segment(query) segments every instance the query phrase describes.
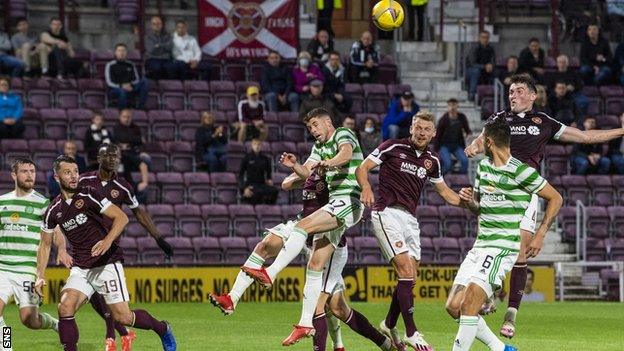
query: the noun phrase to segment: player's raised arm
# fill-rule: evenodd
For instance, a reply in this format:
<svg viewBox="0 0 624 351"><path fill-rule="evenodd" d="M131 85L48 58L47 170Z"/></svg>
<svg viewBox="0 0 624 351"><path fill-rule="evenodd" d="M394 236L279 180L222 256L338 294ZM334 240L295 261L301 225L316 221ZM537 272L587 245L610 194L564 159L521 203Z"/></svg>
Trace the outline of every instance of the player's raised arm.
<svg viewBox="0 0 624 351"><path fill-rule="evenodd" d="M298 173L293 171L293 172L283 180L281 185L283 190L287 191L299 188L301 188L305 182L307 178L302 178ZM316 163L315 161L308 160L301 166L311 173L312 168ZM282 158L285 157L286 153L282 154ZM292 166L291 169L295 169Z"/></svg>
<svg viewBox="0 0 624 351"><path fill-rule="evenodd" d="M624 127L608 130L580 130L574 127L566 126L558 140L562 142L584 144L594 144L603 143L624 136Z"/></svg>
<svg viewBox="0 0 624 351"><path fill-rule="evenodd" d="M563 203L563 199L560 193L547 182L546 185L536 194L548 202L542 222L535 234L528 248L526 253L529 258L537 256L541 250L543 244L543 240L546 234L556 217Z"/></svg>
<svg viewBox="0 0 624 351"><path fill-rule="evenodd" d="M313 160L309 159L303 165L299 163L297 158L294 154L288 153L283 153L280 158L280 163L286 167L290 168L299 178L304 180L308 178L311 173L311 169L318 163Z"/></svg>
<svg viewBox="0 0 624 351"><path fill-rule="evenodd" d="M106 207L102 213L107 217L112 220L112 224L108 234L104 239L96 243L91 250L92 256L97 256L101 255L107 251L110 247L115 239L120 235L125 227L129 221L125 213L118 207L115 205L111 204Z"/></svg>
<svg viewBox="0 0 624 351"><path fill-rule="evenodd" d="M483 137L483 131L465 148L465 152L466 156L471 158L475 156L484 152Z"/></svg>
<svg viewBox="0 0 624 351"><path fill-rule="evenodd" d="M164 239L162 235L158 230L152 218L143 206L139 206L132 209L133 212L137 220L140 224L154 239L157 243L160 248L161 248L168 258L174 255L173 249L169 243Z"/></svg>
<svg viewBox="0 0 624 351"><path fill-rule="evenodd" d="M339 151L336 156L330 159L321 161L316 165L318 166L328 168L340 167L350 162L353 156L353 146L349 143L344 143L339 146Z"/></svg>
<svg viewBox="0 0 624 351"><path fill-rule="evenodd" d="M363 204L369 208L373 206L375 201L374 196L371 185L368 179L368 175L370 171L378 166L378 164L370 158L366 158L357 168L355 172L357 181L360 186L361 190L360 200Z"/></svg>

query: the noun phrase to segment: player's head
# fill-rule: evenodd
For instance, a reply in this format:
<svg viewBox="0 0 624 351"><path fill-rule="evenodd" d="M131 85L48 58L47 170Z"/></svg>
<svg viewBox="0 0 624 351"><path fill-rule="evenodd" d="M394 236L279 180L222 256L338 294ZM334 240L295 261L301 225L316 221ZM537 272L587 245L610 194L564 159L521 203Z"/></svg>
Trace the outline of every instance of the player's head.
<svg viewBox="0 0 624 351"><path fill-rule="evenodd" d="M74 158L64 155L60 155L55 159L53 166L54 172L54 176L63 191L69 192L71 193L75 192L78 186L79 175L78 168L77 164Z"/></svg>
<svg viewBox="0 0 624 351"><path fill-rule="evenodd" d="M315 108L306 114L303 121L310 133L318 142L325 143L331 136L334 132L335 129L332 123L331 115L329 111L323 108Z"/></svg>
<svg viewBox="0 0 624 351"><path fill-rule="evenodd" d="M114 144L110 144L106 143L108 144L103 144L99 147L97 157L98 164L100 165L100 169L106 172L114 172L118 169L121 157L121 153L119 147Z"/></svg>
<svg viewBox="0 0 624 351"><path fill-rule="evenodd" d="M0 93L8 93L8 92L10 88L10 81L8 78L4 77L0 77Z"/></svg>
<svg viewBox="0 0 624 351"><path fill-rule="evenodd" d="M36 175L36 168L35 163L31 160L27 158L18 158L13 161L11 168L11 175L15 183L15 187L20 189L23 191L28 192L34 187Z"/></svg>
<svg viewBox="0 0 624 351"><path fill-rule="evenodd" d="M504 118L494 118L486 122L483 130L484 138L484 147L486 156L492 158L494 151L504 149L509 149L510 143L510 128L507 122Z"/></svg>
<svg viewBox="0 0 624 351"><path fill-rule="evenodd" d="M127 47L126 45L122 43L119 43L115 45L115 53L114 51L115 59L118 60L123 61L127 59Z"/></svg>
<svg viewBox="0 0 624 351"><path fill-rule="evenodd" d="M413 143L416 145L417 149L422 150L426 149L433 137L435 137L436 132L435 123L435 118L433 114L428 111L422 110L417 113L413 118L410 130L412 144Z"/></svg>
<svg viewBox="0 0 624 351"><path fill-rule="evenodd" d="M537 90L535 82L531 76L527 74L517 74L510 77L511 83L509 90L509 99L511 107L511 111L515 113L527 112L531 110L535 101L537 98Z"/></svg>

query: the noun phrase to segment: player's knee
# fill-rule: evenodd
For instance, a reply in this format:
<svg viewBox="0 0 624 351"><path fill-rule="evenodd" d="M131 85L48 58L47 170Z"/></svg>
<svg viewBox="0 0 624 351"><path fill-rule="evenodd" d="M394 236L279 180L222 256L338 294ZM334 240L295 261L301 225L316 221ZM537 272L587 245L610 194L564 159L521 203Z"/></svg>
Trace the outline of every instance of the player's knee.
<svg viewBox="0 0 624 351"><path fill-rule="evenodd" d="M74 309L73 304L71 304L66 302L62 301L58 304L58 309L59 317L68 316L70 316L74 315Z"/></svg>
<svg viewBox="0 0 624 351"><path fill-rule="evenodd" d="M452 301L447 301L445 307L447 312L452 318L456 319L460 317L460 308L457 303L455 303Z"/></svg>
<svg viewBox="0 0 624 351"><path fill-rule="evenodd" d="M39 325L38 321L37 320L38 315L37 314L29 313L29 314L20 316L21 321L24 326L30 329L38 329Z"/></svg>
<svg viewBox="0 0 624 351"><path fill-rule="evenodd" d="M348 318L349 310L345 305L338 303L334 303L330 304L331 313L339 319L343 321L344 321Z"/></svg>
<svg viewBox="0 0 624 351"><path fill-rule="evenodd" d="M460 305L460 309L461 315L473 315L474 313L474 303L472 294L466 294L462 300Z"/></svg>
<svg viewBox="0 0 624 351"><path fill-rule="evenodd" d="M313 257L312 257L308 263L307 267L309 270L318 271L322 271L324 267L325 263L326 262L322 262L320 259Z"/></svg>

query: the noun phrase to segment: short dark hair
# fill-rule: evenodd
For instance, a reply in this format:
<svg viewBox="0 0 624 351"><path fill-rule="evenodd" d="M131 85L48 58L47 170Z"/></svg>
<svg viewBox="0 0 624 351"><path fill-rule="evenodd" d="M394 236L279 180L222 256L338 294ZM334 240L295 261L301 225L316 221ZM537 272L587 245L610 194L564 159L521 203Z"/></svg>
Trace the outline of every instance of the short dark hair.
<svg viewBox="0 0 624 351"><path fill-rule="evenodd" d="M50 23L52 23L54 21L60 21L62 22L60 18L58 17L51 17L50 19Z"/></svg>
<svg viewBox="0 0 624 351"><path fill-rule="evenodd" d="M60 166L62 162L63 163L77 164L76 160L72 157L65 155L59 155L55 160L53 164L53 168L55 175L60 170Z"/></svg>
<svg viewBox="0 0 624 351"><path fill-rule="evenodd" d="M447 104L453 103L457 104L458 102L459 101L455 98L451 98L447 100Z"/></svg>
<svg viewBox="0 0 624 351"><path fill-rule="evenodd" d="M334 51L329 52L329 56L336 55L337 55L340 59L341 55L338 51L332 50Z"/></svg>
<svg viewBox="0 0 624 351"><path fill-rule="evenodd" d="M12 162L11 167L11 171L12 173L16 173L20 166L30 164L36 167L36 165L32 159L23 157L18 157Z"/></svg>
<svg viewBox="0 0 624 351"><path fill-rule="evenodd" d="M498 118L493 118L487 121L484 126L484 136L492 138L495 144L500 147L505 147L510 145L510 136L511 134L509 125L506 120L502 117L496 117Z"/></svg>
<svg viewBox="0 0 624 351"><path fill-rule="evenodd" d="M354 119L355 121L355 117L352 115L348 114L343 117L343 121L347 119Z"/></svg>
<svg viewBox="0 0 624 351"><path fill-rule="evenodd" d="M102 152L110 153L117 152L119 149L118 145L110 143L103 143L105 144L101 144L98 148L98 155L101 151Z"/></svg>
<svg viewBox="0 0 624 351"><path fill-rule="evenodd" d="M514 55L510 55L507 59L507 60L511 59L515 59L518 60L518 56Z"/></svg>
<svg viewBox="0 0 624 351"><path fill-rule="evenodd" d="M481 34L486 34L490 35L490 32L487 30L482 30L478 33Z"/></svg>
<svg viewBox="0 0 624 351"><path fill-rule="evenodd" d="M176 19L176 25L179 24L185 24L185 25L187 24L186 20L182 19L178 19L177 21Z"/></svg>
<svg viewBox="0 0 624 351"><path fill-rule="evenodd" d="M308 112L305 116L303 120L304 123L308 123L311 119L319 117L326 116L331 119L331 115L329 111L325 108L319 107L320 108L315 108Z"/></svg>
<svg viewBox="0 0 624 351"><path fill-rule="evenodd" d="M9 78L4 76L0 76L0 81L4 81L8 83L7 84L9 85L9 89L11 86L11 82Z"/></svg>
<svg viewBox="0 0 624 351"><path fill-rule="evenodd" d="M533 37L529 39L529 43L535 42L540 43L539 39L535 37Z"/></svg>
<svg viewBox="0 0 624 351"><path fill-rule="evenodd" d="M526 73L521 73L523 74L516 74L510 77L510 80L511 84L525 84L530 91L534 93L537 93L537 89L535 81L530 75Z"/></svg>
<svg viewBox="0 0 624 351"><path fill-rule="evenodd" d="M268 56L272 54L276 54L281 57L281 56L278 51L271 49L270 49L268 53Z"/></svg>
<svg viewBox="0 0 624 351"><path fill-rule="evenodd" d="M561 80L556 80L554 86L555 86L559 84L567 85L565 81Z"/></svg>
<svg viewBox="0 0 624 351"><path fill-rule="evenodd" d="M122 47L127 48L127 45L123 43L118 43L116 44L115 45L115 49L119 48L117 47Z"/></svg>
<svg viewBox="0 0 624 351"><path fill-rule="evenodd" d="M163 20L162 16L158 15L154 15L150 17L150 21L154 19L155 18L157 18L161 20L162 22Z"/></svg>
<svg viewBox="0 0 624 351"><path fill-rule="evenodd" d="M18 18L15 22L16 26L20 23L23 22L28 22L27 18L23 17Z"/></svg>

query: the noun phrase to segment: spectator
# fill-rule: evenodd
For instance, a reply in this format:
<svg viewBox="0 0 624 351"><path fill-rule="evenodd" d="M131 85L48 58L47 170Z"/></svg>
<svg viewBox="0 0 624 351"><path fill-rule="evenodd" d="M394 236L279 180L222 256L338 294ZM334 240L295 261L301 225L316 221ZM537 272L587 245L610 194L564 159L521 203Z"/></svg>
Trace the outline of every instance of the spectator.
<svg viewBox="0 0 624 351"><path fill-rule="evenodd" d="M281 106L288 106L291 112L295 112L299 111L299 96L293 90L293 85L292 76L287 67L281 64L281 58L278 52L271 50L267 58L267 62L263 67L261 79L261 88L268 106L269 111L277 112Z"/></svg>
<svg viewBox="0 0 624 351"><path fill-rule="evenodd" d="M84 142L85 149L89 163L88 168L90 170L96 170L99 166L97 161L97 157L99 148L102 144L111 144L111 133L104 125L103 115L99 111L95 111L92 117L92 123L85 133Z"/></svg>
<svg viewBox="0 0 624 351"><path fill-rule="evenodd" d="M148 172L151 161L149 155L143 151L144 141L143 141L141 128L132 121L132 111L129 109L120 110L119 120L114 127L112 136L113 142L117 144L121 150L122 159L121 161L123 169L124 178L129 182L135 184L130 173L140 171L141 180L136 187L137 191L142 194L137 194L140 203L145 201L146 189L149 184Z"/></svg>
<svg viewBox="0 0 624 351"><path fill-rule="evenodd" d="M622 41L616 48L614 57L619 74L619 82L623 87L624 85L624 41Z"/></svg>
<svg viewBox="0 0 624 351"><path fill-rule="evenodd" d="M174 79L176 75L176 66L172 59L173 41L171 35L166 32L163 27L163 22L160 16L153 16L150 21L150 29L145 36L145 68L146 76L151 79Z"/></svg>
<svg viewBox="0 0 624 351"><path fill-rule="evenodd" d="M507 95L509 88L511 84L511 76L518 74L518 68L519 66L518 61L518 57L514 55L509 56L506 62L506 69L500 72L498 76L499 80L502 82L505 87L506 91L506 95Z"/></svg>
<svg viewBox="0 0 624 351"><path fill-rule="evenodd" d="M555 84L553 95L552 93L548 104L551 111L551 116L565 125L576 127L579 123L582 116L581 112L577 107L569 92L568 93L566 82L560 81Z"/></svg>
<svg viewBox="0 0 624 351"><path fill-rule="evenodd" d="M196 131L195 137L196 159L200 166L206 166L209 172L223 172L226 170L227 156L227 137L225 129L223 125L215 125L214 117L209 111L203 111L201 117L201 125Z"/></svg>
<svg viewBox="0 0 624 351"><path fill-rule="evenodd" d="M345 91L345 70L340 61L340 54L334 51L329 54L329 58L322 70L325 82L324 87L324 94L330 98L339 111L343 113L349 113L351 109L353 102L352 98Z"/></svg>
<svg viewBox="0 0 624 351"><path fill-rule="evenodd" d="M419 105L414 100L414 94L410 91L406 91L399 97L394 98L390 103L387 114L382 124L382 135L384 140L391 139L405 138L409 136L409 131L413 117L420 109Z"/></svg>
<svg viewBox="0 0 624 351"><path fill-rule="evenodd" d="M539 40L536 38L531 38L529 41L528 47L524 48L520 53L518 63L519 61L519 73L529 73L539 83L543 82L545 70L544 68L545 64L545 53L543 49L541 49Z"/></svg>
<svg viewBox="0 0 624 351"><path fill-rule="evenodd" d="M331 112L332 116L331 117L334 125L340 125L341 123L340 114L336 107L330 99L323 95L323 81L316 79L310 82L310 94L304 98L301 104L299 112L299 116L303 119L306 114L313 109L322 107Z"/></svg>
<svg viewBox="0 0 624 351"><path fill-rule="evenodd" d="M70 156L76 161L78 168L79 173L81 174L87 171L87 165L84 157L78 154L77 146L74 141L69 140L64 143L63 151L62 154L66 156ZM49 171L47 174L47 184L48 192L51 198L53 198L60 194L60 188L59 183L55 180L53 171Z"/></svg>
<svg viewBox="0 0 624 351"><path fill-rule="evenodd" d="M0 78L0 139L21 139L25 128L22 120L23 108L20 96L14 93L9 92L10 86L10 82L8 78Z"/></svg>
<svg viewBox="0 0 624 351"><path fill-rule="evenodd" d="M239 176L239 180L242 196L242 201L251 204L275 204L279 190L273 186L272 177L271 162L270 158L261 152L262 142L258 139L253 139L251 143L252 152L247 153L242 161Z"/></svg>
<svg viewBox="0 0 624 351"><path fill-rule="evenodd" d="M356 129L356 122L354 117L350 115L348 115L343 118L342 127L347 128L355 132L357 136L358 133Z"/></svg>
<svg viewBox="0 0 624 351"><path fill-rule="evenodd" d="M465 137L470 136L471 132L466 115L458 111L458 103L457 99L452 98L447 101L447 111L439 120L436 133L437 137L437 145L441 163L442 173L447 175L453 168L453 162L451 156L453 154L460 164L459 174L467 174L468 166L468 159L464 152L465 146Z"/></svg>
<svg viewBox="0 0 624 351"><path fill-rule="evenodd" d="M469 100L473 100L479 83L487 84L491 84L494 74L494 68L496 61L495 52L493 46L489 43L490 35L488 31L484 30L479 33L479 42L472 50L468 59L468 66L467 73L469 84Z"/></svg>
<svg viewBox="0 0 624 351"><path fill-rule="evenodd" d="M312 38L308 44L307 48L307 52L311 54L313 60L318 61L324 63L328 60L330 54L334 49L334 44L333 39L329 38L329 34L326 29L322 29L317 32L314 38Z"/></svg>
<svg viewBox="0 0 624 351"><path fill-rule="evenodd" d="M11 77L17 77L21 76L24 70L25 66L24 62L18 58L11 55L12 45L8 35L0 30L0 68L5 67L9 69Z"/></svg>
<svg viewBox="0 0 624 351"><path fill-rule="evenodd" d="M585 175L589 173L608 174L611 166L611 161L609 158L602 155L603 151L603 144L575 144L573 150L571 158L572 168L573 175ZM596 119L592 116L587 116L583 122L584 130L592 130L596 129Z"/></svg>
<svg viewBox="0 0 624 351"><path fill-rule="evenodd" d="M589 104L589 100L586 95L584 95L582 91L583 85L583 81L580 75L576 71L569 68L569 58L565 55L559 55L556 60L557 64L557 71L549 73L547 76L548 88L549 91L553 91L557 82L565 82L567 92L570 93L580 111L586 115Z"/></svg>
<svg viewBox="0 0 624 351"><path fill-rule="evenodd" d="M105 78L109 91L109 96L118 100L118 108L121 109L128 107L128 100L132 99L136 108L140 109L144 109L148 93L148 85L147 80L141 77L134 63L127 59L127 48L125 44L118 43L115 47L115 59L107 63L105 70Z"/></svg>
<svg viewBox="0 0 624 351"><path fill-rule="evenodd" d="M305 93L309 93L309 82L315 79L323 80L323 76L319 68L315 63L311 62L311 57L309 53L305 51L299 52L297 63L292 71L294 84L294 89L300 96Z"/></svg>
<svg viewBox="0 0 624 351"><path fill-rule="evenodd" d="M260 100L259 89L257 86L252 85L247 88L246 94L247 98L239 101L238 106L238 122L234 123L235 128L239 142L244 142L248 140L257 138L262 141L267 139L268 133L268 128L264 121L264 103Z"/></svg>
<svg viewBox="0 0 624 351"><path fill-rule="evenodd" d="M613 139L609 144L608 152L608 156L617 174L624 175L624 137L617 139ZM624 112L620 117L620 123L624 129Z"/></svg>
<svg viewBox="0 0 624 351"><path fill-rule="evenodd" d="M15 51L15 55L23 61L25 74L30 75L34 64L35 65L39 66L44 74L48 72L48 56L45 50L45 44L41 43L37 43L37 38L31 33L29 33L29 23L25 18L18 20L16 27L17 32L11 37L11 43Z"/></svg>
<svg viewBox="0 0 624 351"><path fill-rule="evenodd" d="M377 121L371 117L367 117L365 121L364 128L363 132L360 133L360 144L364 157L368 156L374 150L380 145L382 141L381 134Z"/></svg>
<svg viewBox="0 0 624 351"><path fill-rule="evenodd" d="M368 31L364 31L361 36L360 40L355 42L352 46L350 53L350 62L355 71L353 72L355 76L351 80L355 82L364 83L375 83L377 80L377 69L380 60L379 53L379 48L377 44L373 42L372 34Z"/></svg>
<svg viewBox="0 0 624 351"><path fill-rule="evenodd" d="M549 115L551 115L551 111L549 106L548 105L548 98L545 87L542 85L537 85L536 88L537 99L535 101L534 109L537 111L545 113Z"/></svg>
<svg viewBox="0 0 624 351"><path fill-rule="evenodd" d="M610 66L612 59L612 55L609 43L605 38L600 35L598 26L594 24L588 26L587 31L587 37L581 42L580 57L581 66L580 71L587 85L601 85L607 83L612 73Z"/></svg>
<svg viewBox="0 0 624 351"><path fill-rule="evenodd" d="M210 64L206 61L201 61L201 50L195 37L188 34L188 28L185 20L178 20L176 23L176 29L173 35L173 56L175 60L176 71L179 72L179 79L192 79L194 75L194 71L198 72L200 79L209 79L210 71Z"/></svg>
<svg viewBox="0 0 624 351"><path fill-rule="evenodd" d="M40 37L40 41L44 44L43 48L46 55L48 55L48 60L50 68L49 72L42 72L42 74L50 73L52 75L56 75L57 79L63 80L66 74L71 74L77 77L82 76L84 72L84 66L82 62L74 58L75 54L74 50L69 40L64 31L62 21L58 18L51 18L49 29L43 32Z"/></svg>

